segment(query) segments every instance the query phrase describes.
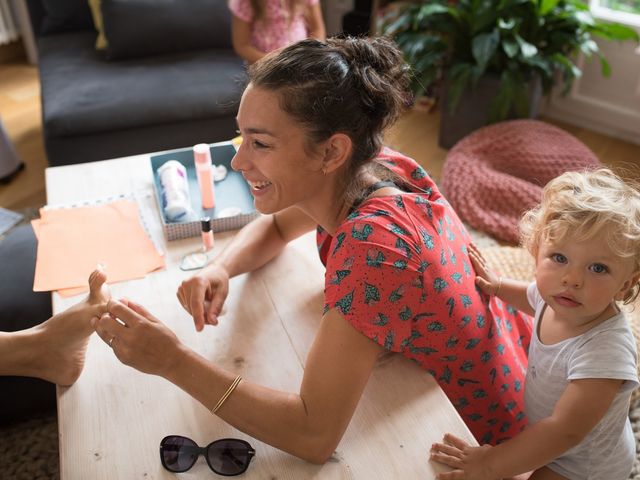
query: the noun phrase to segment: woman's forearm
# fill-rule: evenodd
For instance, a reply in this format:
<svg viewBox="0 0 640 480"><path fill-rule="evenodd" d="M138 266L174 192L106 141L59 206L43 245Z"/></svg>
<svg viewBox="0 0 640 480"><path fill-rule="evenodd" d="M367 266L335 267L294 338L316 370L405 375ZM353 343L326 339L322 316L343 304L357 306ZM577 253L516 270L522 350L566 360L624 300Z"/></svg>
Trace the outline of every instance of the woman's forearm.
<svg viewBox="0 0 640 480"><path fill-rule="evenodd" d="M297 209L290 209L274 215L268 215L262 216L251 222L238 232L227 247L216 258L214 265L222 266L231 277L258 269L275 257L284 249L288 242L313 229L316 224L308 216Z"/></svg>
<svg viewBox="0 0 640 480"><path fill-rule="evenodd" d="M265 53L250 45L234 45L234 49L237 55L243 59L249 64L254 63L260 59L265 56Z"/></svg>
<svg viewBox="0 0 640 480"><path fill-rule="evenodd" d="M258 218L247 225L238 232L224 250L215 259L214 264L223 267L231 277L257 269L268 262L280 253L286 244L273 224L274 220L272 214Z"/></svg>
<svg viewBox="0 0 640 480"><path fill-rule="evenodd" d="M349 324L337 310L333 309L325 314L307 358L299 393L281 392L255 384L248 379L242 380L236 389L217 412L222 419L242 431L277 448L314 463L323 463L332 455L349 423L357 406L382 347L363 335ZM190 394L208 409L212 409L234 381L235 375L212 364L198 354L179 345L170 357L176 360L160 374Z"/></svg>
<svg viewBox="0 0 640 480"><path fill-rule="evenodd" d="M243 379L221 407L216 414L232 426L257 439L305 460L315 463L323 463L332 452L339 439L339 434L333 442L322 441L325 437L314 429L300 395L273 390L256 384L247 379ZM175 363L173 368L163 376L197 400L210 411L214 407L235 379L235 375L209 362L198 354L185 348L179 355L180 360Z"/></svg>

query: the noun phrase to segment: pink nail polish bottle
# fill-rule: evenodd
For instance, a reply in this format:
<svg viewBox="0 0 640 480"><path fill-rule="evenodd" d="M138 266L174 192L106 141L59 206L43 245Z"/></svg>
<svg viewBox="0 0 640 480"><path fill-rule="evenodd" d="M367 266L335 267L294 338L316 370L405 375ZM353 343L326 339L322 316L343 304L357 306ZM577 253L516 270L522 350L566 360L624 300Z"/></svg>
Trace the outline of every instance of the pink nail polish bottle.
<svg viewBox="0 0 640 480"><path fill-rule="evenodd" d="M214 187L212 167L212 163L209 146L208 144L202 143L194 146L193 149L195 168L201 196L202 207L205 209L209 209L214 208L215 204Z"/></svg>
<svg viewBox="0 0 640 480"><path fill-rule="evenodd" d="M214 237L212 229L210 217L203 217L201 220L201 231L203 246L203 250L206 251L211 250L214 246Z"/></svg>

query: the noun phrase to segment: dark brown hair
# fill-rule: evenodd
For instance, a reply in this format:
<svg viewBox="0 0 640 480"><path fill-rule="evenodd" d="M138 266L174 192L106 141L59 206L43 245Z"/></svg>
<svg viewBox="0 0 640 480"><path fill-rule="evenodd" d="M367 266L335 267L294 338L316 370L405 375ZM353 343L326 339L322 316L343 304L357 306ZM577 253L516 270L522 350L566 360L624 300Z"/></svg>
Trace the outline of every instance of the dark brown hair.
<svg viewBox="0 0 640 480"><path fill-rule="evenodd" d="M360 171L378 154L382 146L384 130L394 123L411 98L408 90L409 80L409 68L404 61L402 54L391 40L382 37L370 38L330 38L324 42L312 39L304 40L272 53L249 67L249 81L256 87L273 91L278 94L281 107L307 130L309 137L309 147L312 152L313 145L324 141L336 133L343 133L349 136L353 144L353 152L343 180L347 199L351 196L349 190L359 190L358 179Z"/></svg>

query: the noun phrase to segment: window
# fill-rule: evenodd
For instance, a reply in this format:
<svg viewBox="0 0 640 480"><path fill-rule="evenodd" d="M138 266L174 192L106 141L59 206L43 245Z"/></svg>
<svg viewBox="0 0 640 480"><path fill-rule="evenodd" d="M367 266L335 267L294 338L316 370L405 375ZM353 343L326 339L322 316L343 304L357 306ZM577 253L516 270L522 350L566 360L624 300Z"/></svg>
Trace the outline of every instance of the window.
<svg viewBox="0 0 640 480"><path fill-rule="evenodd" d="M640 15L640 0L601 0L598 2L600 6L612 10L633 14Z"/></svg>
<svg viewBox="0 0 640 480"><path fill-rule="evenodd" d="M640 0L590 0L590 5L593 15L600 19L613 21L625 24L631 26L640 27Z"/></svg>

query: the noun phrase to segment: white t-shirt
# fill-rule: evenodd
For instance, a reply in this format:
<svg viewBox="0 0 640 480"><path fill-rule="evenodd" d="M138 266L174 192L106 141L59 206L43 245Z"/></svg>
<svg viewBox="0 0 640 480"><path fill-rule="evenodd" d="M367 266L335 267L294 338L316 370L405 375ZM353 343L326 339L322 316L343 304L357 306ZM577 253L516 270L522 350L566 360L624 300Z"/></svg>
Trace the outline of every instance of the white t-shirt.
<svg viewBox="0 0 640 480"><path fill-rule="evenodd" d="M572 480L625 480L629 478L635 455L635 443L628 415L631 393L638 385L636 344L632 331L623 313L619 313L581 335L550 345L541 344L538 334L540 319L546 305L539 293L536 284L532 283L527 290L528 301L535 310L534 327L529 352L529 360L525 383L525 410L531 424L550 416L558 400L571 380L590 378L608 378L625 380L605 416L581 442L548 465L550 469Z"/></svg>

